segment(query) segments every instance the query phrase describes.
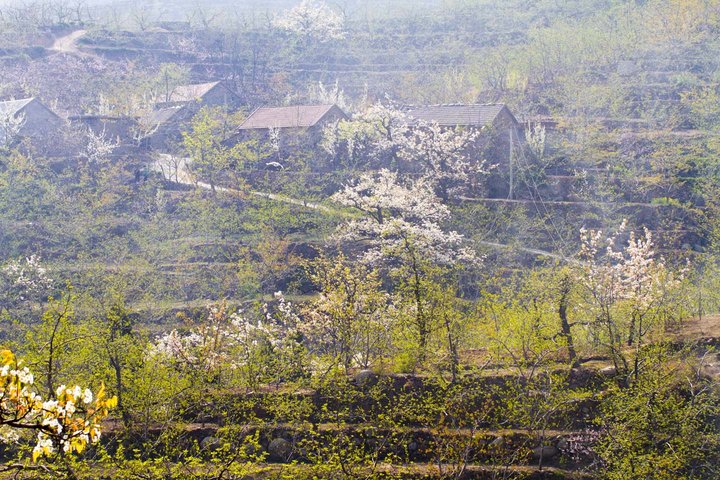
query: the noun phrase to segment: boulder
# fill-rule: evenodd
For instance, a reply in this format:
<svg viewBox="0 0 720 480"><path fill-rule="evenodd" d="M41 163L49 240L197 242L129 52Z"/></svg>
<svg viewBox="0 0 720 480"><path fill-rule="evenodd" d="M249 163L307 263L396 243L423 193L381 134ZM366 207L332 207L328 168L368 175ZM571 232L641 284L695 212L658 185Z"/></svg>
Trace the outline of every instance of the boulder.
<svg viewBox="0 0 720 480"><path fill-rule="evenodd" d="M356 386L361 387L370 387L376 384L378 380L378 376L372 370L367 369L357 372L353 378L353 382Z"/></svg>
<svg viewBox="0 0 720 480"><path fill-rule="evenodd" d="M289 459L292 452L292 444L288 441L282 438L274 438L270 443L268 447L269 459L278 462L287 462Z"/></svg>
<svg viewBox="0 0 720 480"><path fill-rule="evenodd" d="M207 436L201 440L200 445L203 450L213 451L218 449L221 447L222 443L221 439L213 436Z"/></svg>
<svg viewBox="0 0 720 480"><path fill-rule="evenodd" d="M559 454L559 449L553 446L541 446L533 449L532 453L533 459L538 460L548 460L554 457Z"/></svg>

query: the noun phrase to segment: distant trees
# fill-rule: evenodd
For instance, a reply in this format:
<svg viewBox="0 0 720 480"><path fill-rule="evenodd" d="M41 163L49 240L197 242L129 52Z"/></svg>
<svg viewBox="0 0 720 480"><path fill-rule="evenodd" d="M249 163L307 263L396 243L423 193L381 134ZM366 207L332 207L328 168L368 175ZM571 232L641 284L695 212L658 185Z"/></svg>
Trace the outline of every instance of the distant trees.
<svg viewBox="0 0 720 480"><path fill-rule="evenodd" d="M322 2L318 0L303 0L297 6L285 12L273 20L273 26L280 29L285 30L307 41L328 42L344 38L345 34L343 17L335 12Z"/></svg>

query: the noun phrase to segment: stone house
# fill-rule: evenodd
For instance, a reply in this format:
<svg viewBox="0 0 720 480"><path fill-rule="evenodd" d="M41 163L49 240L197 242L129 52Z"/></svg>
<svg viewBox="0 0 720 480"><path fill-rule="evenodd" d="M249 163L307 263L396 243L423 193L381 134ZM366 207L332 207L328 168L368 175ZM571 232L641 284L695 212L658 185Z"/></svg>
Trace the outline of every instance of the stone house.
<svg viewBox="0 0 720 480"><path fill-rule="evenodd" d="M280 160L290 154L304 148L315 149L322 138L322 131L325 126L349 118L337 105L296 105L281 107L261 107L252 112L238 128L237 133L228 140L229 145L252 139L256 139L262 142L274 143Z"/></svg>
<svg viewBox="0 0 720 480"><path fill-rule="evenodd" d="M441 105L408 106L402 109L409 118L410 124L427 123L437 123L440 127L482 129L488 135L481 135L476 147L478 158L486 161L490 165L495 165L486 185L490 197L512 197L516 173L520 159L527 164L524 146L524 129L505 104L445 104Z"/></svg>
<svg viewBox="0 0 720 480"><path fill-rule="evenodd" d="M37 98L32 97L27 99L0 101L0 144L7 146L12 146L24 141L28 142L33 146L44 150L44 147L50 147L56 142L64 121Z"/></svg>
<svg viewBox="0 0 720 480"><path fill-rule="evenodd" d="M136 131L136 136L140 141L141 147L154 150L168 151L173 149L182 141L182 132L197 112L204 107L220 107L228 111L234 110L240 103L240 98L222 81L211 82L178 86L168 93L164 101L155 104L155 110L139 119Z"/></svg>

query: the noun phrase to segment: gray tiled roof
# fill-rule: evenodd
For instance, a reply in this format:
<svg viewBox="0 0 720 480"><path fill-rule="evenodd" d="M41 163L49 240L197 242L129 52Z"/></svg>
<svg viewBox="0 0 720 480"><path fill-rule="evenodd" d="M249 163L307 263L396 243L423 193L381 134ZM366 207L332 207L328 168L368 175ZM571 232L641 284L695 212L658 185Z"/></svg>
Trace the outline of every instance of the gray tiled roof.
<svg viewBox="0 0 720 480"><path fill-rule="evenodd" d="M266 107L257 109L239 126L240 130L257 129L282 128L305 128L315 126L332 108L338 108L333 105L297 105L299 106L277 107Z"/></svg>
<svg viewBox="0 0 720 480"><path fill-rule="evenodd" d="M36 99L32 97L24 99L4 101L0 102L0 116L5 117L13 116L20 112L23 108Z"/></svg>
<svg viewBox="0 0 720 480"><path fill-rule="evenodd" d="M179 112L183 111L184 107L182 106L174 106L170 107L155 110L150 113L143 119L145 123L156 125L161 125L173 120L176 115Z"/></svg>
<svg viewBox="0 0 720 480"><path fill-rule="evenodd" d="M218 81L205 83L188 85L183 85L175 87L171 93L169 99L170 102L188 102L200 99L221 82Z"/></svg>
<svg viewBox="0 0 720 480"><path fill-rule="evenodd" d="M406 107L405 111L407 115L413 119L430 123L435 122L442 126L487 126L492 125L499 114L505 108L505 104L458 104L456 105L442 105L412 106Z"/></svg>

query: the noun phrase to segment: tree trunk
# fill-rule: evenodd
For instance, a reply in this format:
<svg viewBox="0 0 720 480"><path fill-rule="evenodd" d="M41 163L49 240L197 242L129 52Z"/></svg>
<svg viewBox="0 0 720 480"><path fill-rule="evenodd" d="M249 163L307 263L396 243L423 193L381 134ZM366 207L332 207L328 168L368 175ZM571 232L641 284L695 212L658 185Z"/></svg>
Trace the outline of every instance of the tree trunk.
<svg viewBox="0 0 720 480"><path fill-rule="evenodd" d="M571 328L567 315L567 311L569 300L570 288L571 290L570 278L566 276L561 281L560 301L558 307L558 312L561 322L561 332L567 343L568 353L570 363L574 366L577 362L577 356L574 344L574 340L572 335Z"/></svg>

